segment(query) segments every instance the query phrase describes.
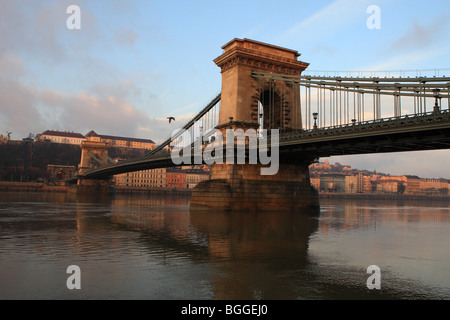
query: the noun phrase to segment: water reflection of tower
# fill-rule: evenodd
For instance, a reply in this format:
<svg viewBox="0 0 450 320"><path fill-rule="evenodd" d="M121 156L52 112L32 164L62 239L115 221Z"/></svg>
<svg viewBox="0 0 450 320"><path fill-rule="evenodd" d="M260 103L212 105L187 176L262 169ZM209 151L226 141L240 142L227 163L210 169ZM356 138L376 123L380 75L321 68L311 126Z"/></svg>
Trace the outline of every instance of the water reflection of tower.
<svg viewBox="0 0 450 320"><path fill-rule="evenodd" d="M210 284L213 291L215 299L225 300L230 299L296 299L301 286L300 282L292 281L291 275L299 270L306 270L308 263L308 248L311 235L317 231L318 225L318 220L305 214L292 214L275 212L253 213L236 212L232 213L215 213L190 210L190 224L200 233L206 235L208 248L208 259L218 270L217 276L212 279Z"/></svg>

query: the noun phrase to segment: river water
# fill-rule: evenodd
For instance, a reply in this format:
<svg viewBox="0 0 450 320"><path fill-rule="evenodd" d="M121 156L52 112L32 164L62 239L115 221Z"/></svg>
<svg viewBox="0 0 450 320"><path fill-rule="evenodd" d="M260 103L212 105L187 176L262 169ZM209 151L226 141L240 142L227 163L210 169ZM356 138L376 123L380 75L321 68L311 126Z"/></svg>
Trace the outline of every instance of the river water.
<svg viewBox="0 0 450 320"><path fill-rule="evenodd" d="M304 214L268 213L226 213L189 210L189 196L135 195L118 195L110 197L83 197L65 194L16 193L0 193L0 299L141 299L164 300L236 300L259 299L268 300L321 299L450 299L450 211L448 203L423 202L321 200L321 216L313 217ZM79 266L78 278L81 289L68 289L67 281L73 274L67 272L68 266ZM374 264L380 268L374 283L380 283L380 289L368 289L367 281L372 275L366 269Z"/></svg>

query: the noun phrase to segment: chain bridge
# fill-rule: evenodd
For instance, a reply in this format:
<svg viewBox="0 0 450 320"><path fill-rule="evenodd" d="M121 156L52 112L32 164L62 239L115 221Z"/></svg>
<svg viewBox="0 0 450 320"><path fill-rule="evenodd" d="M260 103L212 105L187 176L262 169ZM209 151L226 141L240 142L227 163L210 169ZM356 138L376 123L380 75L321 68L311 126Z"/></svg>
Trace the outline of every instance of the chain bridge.
<svg viewBox="0 0 450 320"><path fill-rule="evenodd" d="M165 141L141 158L115 163L108 162L104 155L108 147L87 141L84 147L78 180L78 185L91 185L120 173L189 164L208 163L208 158L197 155L216 142L218 134L226 138L229 129L255 132L259 140L276 141L276 148L272 145L267 146L270 153L279 152L278 170L275 174L266 176L260 174L260 169L268 165L260 163L236 163L236 150L242 147L247 158L252 151L248 141L242 145L234 144L232 162L217 161L211 165L211 180L201 183L192 194L191 205L210 208L299 210L317 206L318 198L309 181L308 166L318 158L331 156L446 149L450 148L450 77L442 76L426 77L422 76L410 77L395 75L389 77L313 76L307 70L309 64L299 60L300 54L296 51L247 39L235 39L222 47L224 53L214 60L222 74L222 91L184 126ZM222 143L214 149L225 157L228 151ZM182 155L184 162L180 163L173 160L174 151Z"/></svg>

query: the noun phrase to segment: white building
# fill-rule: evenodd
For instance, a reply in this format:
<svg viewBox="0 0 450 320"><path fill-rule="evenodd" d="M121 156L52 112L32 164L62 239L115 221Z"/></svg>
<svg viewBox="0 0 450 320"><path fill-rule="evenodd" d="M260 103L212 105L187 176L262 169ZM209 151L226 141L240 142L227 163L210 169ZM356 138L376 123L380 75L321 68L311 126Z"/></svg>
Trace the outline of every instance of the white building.
<svg viewBox="0 0 450 320"><path fill-rule="evenodd" d="M41 141L48 141L54 143L68 144L77 145L81 145L82 142L86 140L85 136L79 133L64 131L65 132L60 131L48 130L37 136L36 140Z"/></svg>

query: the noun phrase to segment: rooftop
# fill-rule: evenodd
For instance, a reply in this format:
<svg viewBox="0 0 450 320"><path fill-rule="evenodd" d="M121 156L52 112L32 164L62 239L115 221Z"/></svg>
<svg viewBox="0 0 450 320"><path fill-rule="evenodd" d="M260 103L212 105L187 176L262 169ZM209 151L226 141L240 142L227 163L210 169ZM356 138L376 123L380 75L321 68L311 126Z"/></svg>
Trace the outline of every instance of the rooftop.
<svg viewBox="0 0 450 320"><path fill-rule="evenodd" d="M80 133L71 132L67 131L50 130L46 130L40 135L55 136L63 137L74 138L84 139L87 138Z"/></svg>
<svg viewBox="0 0 450 320"><path fill-rule="evenodd" d="M86 137L100 137L101 139L110 140L115 140L130 141L135 142L150 143L154 144L153 140L147 139L133 138L116 136L106 135L102 135L98 134L93 130L90 131L90 132L86 134Z"/></svg>

